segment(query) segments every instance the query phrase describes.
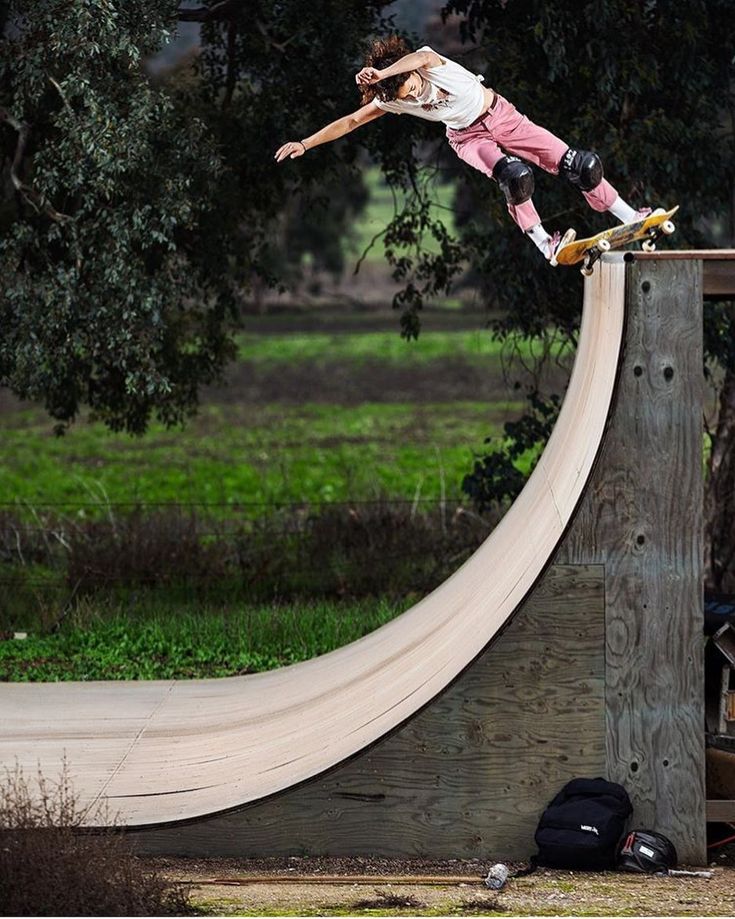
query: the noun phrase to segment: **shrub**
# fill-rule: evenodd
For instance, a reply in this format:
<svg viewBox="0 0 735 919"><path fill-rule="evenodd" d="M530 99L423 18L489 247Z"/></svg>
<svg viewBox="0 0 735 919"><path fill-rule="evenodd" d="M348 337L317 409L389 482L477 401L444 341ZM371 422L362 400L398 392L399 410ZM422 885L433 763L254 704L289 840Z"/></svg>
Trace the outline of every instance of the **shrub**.
<svg viewBox="0 0 735 919"><path fill-rule="evenodd" d="M0 628L37 622L39 610L44 627L50 628L80 597L105 595L120 601L149 588L206 602L347 599L381 596L398 597L429 592L456 570L487 536L497 520L477 515L460 506L435 505L421 508L385 498L371 502L289 506L255 519L215 519L193 509L166 508L153 511L141 507L133 513L93 520L40 517L31 526L12 514L0 515L0 582L12 589L0 593Z"/></svg>
<svg viewBox="0 0 735 919"><path fill-rule="evenodd" d="M0 914L26 916L102 915L123 916L194 915L186 889L167 881L146 867L134 856L128 839L112 826L94 832L81 830L87 812L80 807L69 781L68 769L65 763L58 783L49 782L39 773L35 787L28 781L19 767L7 772L0 788Z"/></svg>

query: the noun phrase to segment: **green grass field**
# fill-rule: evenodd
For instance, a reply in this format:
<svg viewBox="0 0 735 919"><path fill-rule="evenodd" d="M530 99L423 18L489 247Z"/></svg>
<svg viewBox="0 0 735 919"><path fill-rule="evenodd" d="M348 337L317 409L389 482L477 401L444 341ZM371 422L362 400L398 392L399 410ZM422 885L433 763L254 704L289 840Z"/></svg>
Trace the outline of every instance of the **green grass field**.
<svg viewBox="0 0 735 919"><path fill-rule="evenodd" d="M260 606L234 574L232 595L222 584L221 597L195 600L192 591L163 584L127 585L112 578L108 587L75 599L58 632L48 631L73 590L59 542L75 523L116 527L137 504L164 512L167 505L192 505L199 515L225 524L272 515L277 507L367 501L462 502L461 483L488 437L501 438L503 423L523 411L523 397L504 381L504 369L512 348L501 346L483 326L486 317L462 315L454 310L427 312L419 340L408 342L400 337L395 314L353 311L315 313L311 310L252 317L238 339L238 358L228 373L228 384L204 392L201 409L185 428L169 430L155 422L142 438L110 433L103 425L81 419L62 437L54 437L52 421L39 409L10 405L0 413L0 509L9 527L3 543L3 628L29 628L28 640L0 640L0 680L123 679L214 677L272 668L314 656L355 639L393 617L417 596L329 602L310 599ZM374 198L356 228L358 252L393 213L392 196L370 173ZM32 530L51 533L56 520L51 561L33 560ZM424 560L434 564L439 554L428 552L425 559L400 559L413 578ZM529 342L516 342L515 351L530 365L539 353ZM450 207L450 189L437 187L437 208ZM385 252L379 241L369 258L383 261ZM18 526L30 532L25 555ZM105 564L96 562L101 583L105 583ZM273 553L286 552L274 534Z"/></svg>
<svg viewBox="0 0 735 919"><path fill-rule="evenodd" d="M258 606L239 605L230 609L184 606L160 602L131 614L125 608L86 603L55 635L32 635L25 639L0 641L0 681L188 679L222 677L272 669L316 656L355 640L395 617L406 606L385 600L367 600L341 604L329 602Z"/></svg>
<svg viewBox="0 0 735 919"><path fill-rule="evenodd" d="M316 332L284 334L243 334L238 337L239 359L260 365L311 361L320 362L349 361L357 368L367 360L405 367L419 366L439 362L435 372L440 375L442 361L460 358L475 366L489 370L513 352L527 362L541 356L541 348L537 343L527 340L518 340L509 345L496 340L486 328L471 330L426 332L416 340L404 340L395 331L351 333L347 332L333 333ZM553 357L559 357L563 350L557 346L552 352Z"/></svg>
<svg viewBox="0 0 735 919"><path fill-rule="evenodd" d="M511 407L507 402L494 406L470 403L431 405L369 404L347 407L307 403L300 406L207 406L185 431L168 431L156 425L142 439L109 433L101 424L80 424L62 439L51 434L47 418L33 411L1 419L5 460L0 470L0 503L7 507L66 505L68 511L103 512L108 504L161 503L199 503L252 506L254 514L270 503L311 502L373 499L381 495L403 498L437 499L443 492L458 498L460 484L485 436L501 434L501 422Z"/></svg>
<svg viewBox="0 0 735 919"><path fill-rule="evenodd" d="M183 430L168 430L155 423L141 439L109 432L100 424L76 423L64 437L54 437L50 421L40 409L20 410L0 415L4 459L0 471L0 506L59 506L59 512L103 513L108 504L181 503L232 505L250 505L254 514L270 503L364 500L386 495L402 499L460 497L461 481L487 436L500 436L503 422L519 412L522 403L510 389L495 391L502 383L502 350L486 330L429 332L416 342L406 342L395 332L342 333L242 334L240 359L231 388L218 391ZM422 382L424 395L416 402L412 388ZM451 401L442 388L456 386ZM533 351L525 344L524 357Z"/></svg>

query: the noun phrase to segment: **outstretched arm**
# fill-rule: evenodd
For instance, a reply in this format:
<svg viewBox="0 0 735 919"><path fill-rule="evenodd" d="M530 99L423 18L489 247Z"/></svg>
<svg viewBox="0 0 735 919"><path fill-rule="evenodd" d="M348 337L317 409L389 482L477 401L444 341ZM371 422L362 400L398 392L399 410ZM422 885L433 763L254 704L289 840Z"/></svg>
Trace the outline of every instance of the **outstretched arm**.
<svg viewBox="0 0 735 919"><path fill-rule="evenodd" d="M356 83L361 84L371 84L399 74L412 72L420 68L429 69L443 65L444 61L437 52L423 50L410 53L401 58L393 64L382 70L370 67L362 68L356 76Z"/></svg>
<svg viewBox="0 0 735 919"><path fill-rule="evenodd" d="M375 119L387 113L370 103L350 114L332 122L310 136L300 141L287 142L279 148L275 155L276 162L280 162L287 157L293 159L303 155L308 150L315 146L333 141L354 130L358 127Z"/></svg>

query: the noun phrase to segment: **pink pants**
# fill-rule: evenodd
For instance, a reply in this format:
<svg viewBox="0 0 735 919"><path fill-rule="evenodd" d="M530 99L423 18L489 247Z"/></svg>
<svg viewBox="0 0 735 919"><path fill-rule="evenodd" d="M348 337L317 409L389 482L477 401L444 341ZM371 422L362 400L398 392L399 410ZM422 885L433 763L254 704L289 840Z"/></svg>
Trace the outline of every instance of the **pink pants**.
<svg viewBox="0 0 735 919"><path fill-rule="evenodd" d="M570 146L545 129L538 126L517 111L514 105L498 95L493 109L481 120L462 130L447 128L447 135L450 146L462 160L491 177L495 165L507 153L515 155L555 175L559 173L559 163ZM600 184L591 191L583 193L590 206L597 211L607 211L616 199L618 193L604 177ZM511 216L524 232L542 222L533 203L531 199L519 206L507 205Z"/></svg>

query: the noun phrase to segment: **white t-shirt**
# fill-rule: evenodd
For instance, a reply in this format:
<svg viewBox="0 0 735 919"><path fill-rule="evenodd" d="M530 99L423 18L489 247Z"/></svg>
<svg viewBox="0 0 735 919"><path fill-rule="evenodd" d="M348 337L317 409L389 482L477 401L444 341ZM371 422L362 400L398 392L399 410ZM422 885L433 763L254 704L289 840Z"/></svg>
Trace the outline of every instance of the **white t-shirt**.
<svg viewBox="0 0 735 919"><path fill-rule="evenodd" d="M459 130L468 126L480 116L484 103L484 95L481 83L485 78L481 75L475 75L460 65L441 55L444 65L432 68L419 68L418 72L425 82L424 90L420 98L397 99L393 101L384 101L375 96L372 103L382 110L399 114L407 113L432 121L441 121L451 128ZM423 46L419 51L433 51L429 46Z"/></svg>

